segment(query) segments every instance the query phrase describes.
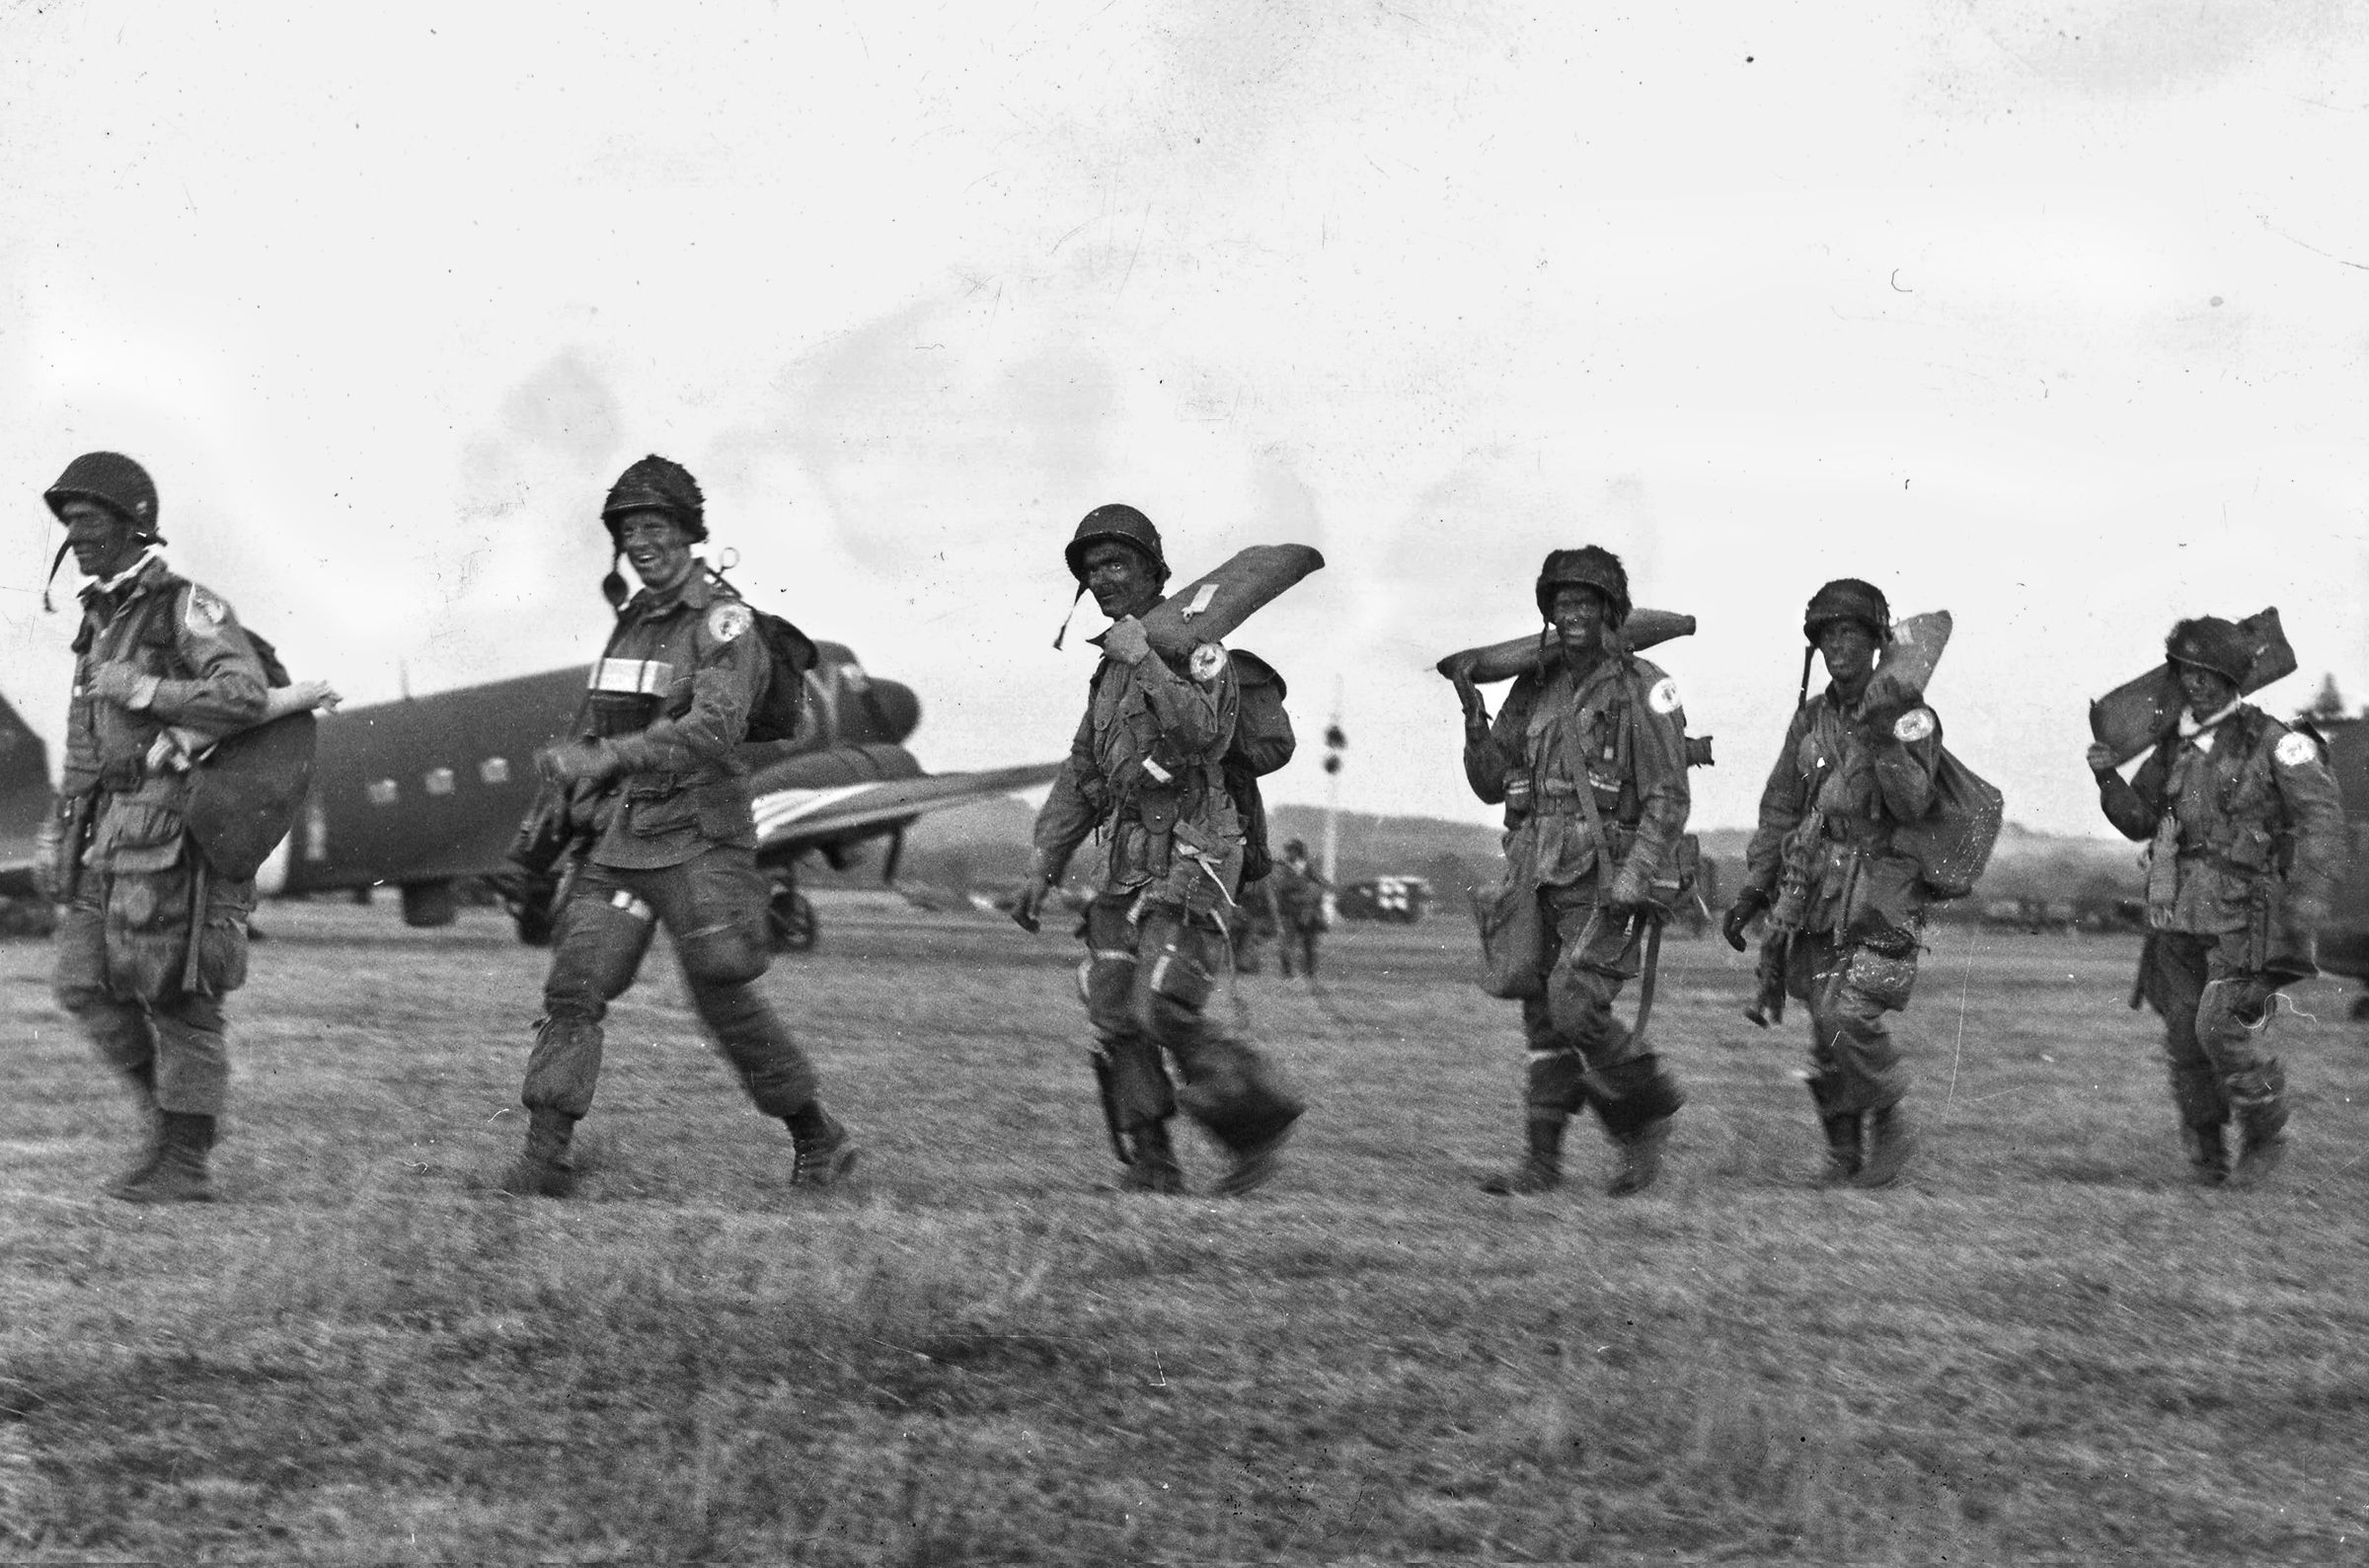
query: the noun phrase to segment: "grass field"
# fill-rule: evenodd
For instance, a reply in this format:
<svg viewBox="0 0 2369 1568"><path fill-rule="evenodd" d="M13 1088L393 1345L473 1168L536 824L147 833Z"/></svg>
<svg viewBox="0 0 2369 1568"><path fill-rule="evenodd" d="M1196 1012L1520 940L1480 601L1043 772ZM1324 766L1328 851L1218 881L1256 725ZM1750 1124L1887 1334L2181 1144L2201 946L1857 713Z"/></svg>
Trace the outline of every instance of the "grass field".
<svg viewBox="0 0 2369 1568"><path fill-rule="evenodd" d="M1066 939L858 900L827 907L823 949L767 977L870 1150L853 1189L817 1197L790 1188L787 1134L752 1113L698 1038L665 961L617 1008L578 1199L525 1202L486 1190L521 1132L514 1100L544 962L482 910L445 932L406 931L389 908L276 907L234 1013L235 1102L214 1208L144 1212L93 1196L130 1145L130 1111L48 1000L44 946L0 946L0 1560L1297 1562L2329 1563L2369 1561L2369 1052L2336 985L2309 986L2280 1027L2296 1103L2295 1146L2274 1189L2248 1195L2186 1187L2150 1019L2121 1006L2136 943L1941 932L1905 1025L1928 1155L1906 1186L1882 1195L1819 1189L1796 1024L1762 1034L1739 1017L1749 972L1717 942L1671 941L1654 1030L1691 1093L1660 1188L1611 1203L1601 1137L1577 1129L1574 1184L1543 1200L1488 1199L1473 1183L1516 1149L1518 1059L1511 1009L1465 984L1469 933L1454 922L1337 933L1323 997L1267 974L1239 982L1257 1036L1286 1060L1315 1106L1276 1185L1244 1202L1119 1196L1093 1105ZM1218 1167L1196 1139L1186 1160L1199 1181Z"/></svg>

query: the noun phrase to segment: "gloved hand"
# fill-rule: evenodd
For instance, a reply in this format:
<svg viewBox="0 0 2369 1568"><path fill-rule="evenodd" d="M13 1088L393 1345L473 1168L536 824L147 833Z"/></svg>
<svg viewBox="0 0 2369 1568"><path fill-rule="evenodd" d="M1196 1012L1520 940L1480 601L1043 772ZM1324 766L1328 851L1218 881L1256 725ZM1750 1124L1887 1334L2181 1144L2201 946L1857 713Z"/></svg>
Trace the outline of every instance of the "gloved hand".
<svg viewBox="0 0 2369 1568"><path fill-rule="evenodd" d="M2102 778L2115 770L2115 760L2111 749L2102 743L2093 743L2085 753L2086 763L2093 775Z"/></svg>
<svg viewBox="0 0 2369 1568"><path fill-rule="evenodd" d="M1122 663L1134 664L1149 656L1152 650L1146 634L1140 622L1132 616L1119 618L1105 635L1103 647L1106 656Z"/></svg>
<svg viewBox="0 0 2369 1568"><path fill-rule="evenodd" d="M537 754L537 766L544 777L558 783L599 783L618 772L619 764L612 749L597 741L572 741L546 747Z"/></svg>
<svg viewBox="0 0 2369 1568"><path fill-rule="evenodd" d="M159 684L158 677L146 674L129 662L108 661L91 668L84 688L86 695L135 709L145 709L153 698Z"/></svg>
<svg viewBox="0 0 2369 1568"><path fill-rule="evenodd" d="M2288 896L2284 904L2284 914L2289 924L2306 932L2316 933L2324 927L2331 917L2331 911L2328 900L2316 894L2296 893Z"/></svg>
<svg viewBox="0 0 2369 1568"><path fill-rule="evenodd" d="M1746 950L1746 928L1755 917L1768 907L1769 901L1766 894L1756 889L1747 889L1731 905L1722 921L1721 932L1724 938L1733 949L1739 952Z"/></svg>

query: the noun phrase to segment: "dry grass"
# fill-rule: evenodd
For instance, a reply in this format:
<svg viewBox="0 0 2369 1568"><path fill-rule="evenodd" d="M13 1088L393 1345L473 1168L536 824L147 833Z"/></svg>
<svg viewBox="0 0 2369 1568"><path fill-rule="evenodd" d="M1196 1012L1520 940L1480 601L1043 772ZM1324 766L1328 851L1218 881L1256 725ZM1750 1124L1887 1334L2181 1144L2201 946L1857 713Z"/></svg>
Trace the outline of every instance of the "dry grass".
<svg viewBox="0 0 2369 1568"><path fill-rule="evenodd" d="M2281 1030L2298 1103L2296 1148L2275 1190L2246 1196L2185 1188L2149 1020L2121 1009L2132 944L1943 935L1907 1023L1930 1155L1903 1191L1820 1191L1796 1035L1762 1035L1738 1016L1748 974L1716 944L1672 942L1656 1030L1692 1093L1663 1188L1616 1205L1594 1194L1601 1140L1576 1137L1580 1185L1542 1201L1489 1200L1472 1180L1514 1149L1518 1067L1510 1010L1463 985L1467 935L1452 923L1340 933L1323 998L1266 975L1240 982L1260 1035L1287 1059L1316 1103L1283 1179L1247 1203L1113 1195L1068 981L1075 945L966 919L839 909L820 952L769 977L870 1146L868 1178L819 1200L787 1187L787 1135L747 1111L661 974L618 1008L579 1200L524 1203L483 1189L518 1138L514 1096L543 962L480 911L447 933L406 932L387 909L281 908L234 1013L238 1105L215 1209L149 1214L91 1197L129 1140L128 1113L47 1001L43 947L0 947L0 1036L10 1041L0 1145L0 1559L1064 1562L1744 1561L1964 1563L2356 1562L2369 1556L2369 1269L2359 1218L2369 1182L2369 1055L2335 986L2311 987Z"/></svg>

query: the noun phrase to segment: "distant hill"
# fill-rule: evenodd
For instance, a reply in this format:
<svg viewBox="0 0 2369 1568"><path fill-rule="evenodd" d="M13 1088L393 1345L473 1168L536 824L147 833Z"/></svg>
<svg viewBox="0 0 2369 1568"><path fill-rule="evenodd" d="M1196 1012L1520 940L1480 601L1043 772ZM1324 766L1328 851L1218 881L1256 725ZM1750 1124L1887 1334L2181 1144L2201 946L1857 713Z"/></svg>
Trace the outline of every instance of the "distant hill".
<svg viewBox="0 0 2369 1568"><path fill-rule="evenodd" d="M1427 875L1442 894L1484 883L1497 874L1500 831L1490 825L1424 817L1398 817L1343 811L1339 819L1339 876L1344 883L1382 874ZM2120 840L2042 834L2011 822L2004 829L1991 865L1970 904L2011 898L2056 903L2136 899L2144 893L2137 859L2140 847ZM1035 807L1020 797L1004 796L926 817L909 833L899 878L956 889L999 890L1016 884L1026 875ZM1705 857L1717 865L1711 896L1718 902L1739 884L1750 829L1718 827L1699 833ZM1275 851L1296 837L1321 854L1324 815L1321 808L1286 803L1270 810L1269 831ZM863 864L835 874L816 862L802 872L816 886L857 886L878 880L879 854L874 850Z"/></svg>

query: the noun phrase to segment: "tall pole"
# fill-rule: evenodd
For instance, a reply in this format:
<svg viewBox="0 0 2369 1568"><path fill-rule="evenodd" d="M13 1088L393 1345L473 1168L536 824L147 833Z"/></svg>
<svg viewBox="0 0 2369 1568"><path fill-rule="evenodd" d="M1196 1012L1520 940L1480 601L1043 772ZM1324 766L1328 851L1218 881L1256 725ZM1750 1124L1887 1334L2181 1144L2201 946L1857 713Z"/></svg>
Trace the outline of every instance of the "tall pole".
<svg viewBox="0 0 2369 1568"><path fill-rule="evenodd" d="M1333 716L1324 736L1327 752L1323 765L1328 778L1328 795L1322 841L1322 874L1326 887L1323 897L1327 925L1337 922L1336 892L1337 885L1338 816L1339 778L1346 738L1340 724L1342 683L1337 677Z"/></svg>

